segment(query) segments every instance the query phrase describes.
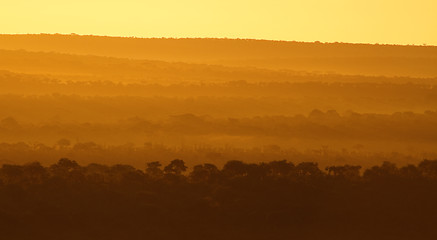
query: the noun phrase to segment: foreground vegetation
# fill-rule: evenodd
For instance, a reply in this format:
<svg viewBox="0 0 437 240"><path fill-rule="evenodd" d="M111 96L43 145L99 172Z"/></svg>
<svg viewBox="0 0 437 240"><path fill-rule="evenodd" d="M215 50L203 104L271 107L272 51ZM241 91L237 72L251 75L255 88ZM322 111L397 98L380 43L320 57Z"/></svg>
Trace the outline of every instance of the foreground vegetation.
<svg viewBox="0 0 437 240"><path fill-rule="evenodd" d="M437 222L437 160L424 160L417 165L397 166L389 162L363 170L360 166L329 166L321 170L317 163L305 162L294 164L285 160L266 163L250 164L235 160L228 161L221 170L212 164L195 165L188 173L184 160L175 159L164 167L158 162L149 162L144 171L122 164L110 166L95 163L84 166L65 158L46 168L37 162L21 165L4 164L0 170L0 235L6 239L435 239L437 232L434 227Z"/></svg>

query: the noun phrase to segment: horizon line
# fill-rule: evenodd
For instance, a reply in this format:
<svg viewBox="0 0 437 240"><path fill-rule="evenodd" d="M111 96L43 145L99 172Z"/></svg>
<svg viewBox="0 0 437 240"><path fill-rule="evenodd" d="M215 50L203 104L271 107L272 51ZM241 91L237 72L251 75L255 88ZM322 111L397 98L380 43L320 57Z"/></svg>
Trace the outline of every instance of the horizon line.
<svg viewBox="0 0 437 240"><path fill-rule="evenodd" d="M171 40L202 39L209 40L213 39L220 40L239 40L262 41L273 42L296 43L302 43L325 44L342 44L361 45L384 46L394 46L417 47L437 47L437 45L429 44L406 44L384 43L376 43L354 42L345 42L337 41L333 42L311 41L284 40L271 39L255 38L240 38L218 37L155 37L124 36L116 35L102 35L88 34L66 33L0 33L0 36L5 35L13 36L22 35L49 35L58 36L56 35L64 36L87 37L100 37L115 38L138 39L162 39Z"/></svg>

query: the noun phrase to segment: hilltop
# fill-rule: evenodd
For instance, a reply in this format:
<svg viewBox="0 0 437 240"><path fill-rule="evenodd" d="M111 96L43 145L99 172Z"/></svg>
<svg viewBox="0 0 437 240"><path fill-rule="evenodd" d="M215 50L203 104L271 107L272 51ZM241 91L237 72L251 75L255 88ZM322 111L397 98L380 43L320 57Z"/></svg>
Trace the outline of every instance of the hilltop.
<svg viewBox="0 0 437 240"><path fill-rule="evenodd" d="M102 56L122 58L156 60L170 62L179 62L265 68L270 69L287 69L297 71L367 75L430 77L437 77L437 46L414 46L335 43L274 41L243 39L214 39L188 38L180 39L158 38L136 38L48 34L39 34L37 35L0 35L0 49L13 50L23 49L28 51L55 52L73 54Z"/></svg>

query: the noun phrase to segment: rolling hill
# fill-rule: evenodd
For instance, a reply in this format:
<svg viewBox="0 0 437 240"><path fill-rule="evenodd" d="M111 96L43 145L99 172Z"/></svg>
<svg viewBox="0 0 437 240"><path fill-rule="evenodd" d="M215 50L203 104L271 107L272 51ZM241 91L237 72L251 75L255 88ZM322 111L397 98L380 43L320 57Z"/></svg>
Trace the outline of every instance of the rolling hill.
<svg viewBox="0 0 437 240"><path fill-rule="evenodd" d="M0 49L16 50L21 49L31 51L53 52L125 58L208 64L216 64L228 66L241 66L274 69L286 69L299 71L346 74L399 76L430 77L437 77L437 47L433 46L372 45L368 44L326 43L313 43L239 39L201 39L129 38L117 37L38 34L40 35L0 35Z"/></svg>

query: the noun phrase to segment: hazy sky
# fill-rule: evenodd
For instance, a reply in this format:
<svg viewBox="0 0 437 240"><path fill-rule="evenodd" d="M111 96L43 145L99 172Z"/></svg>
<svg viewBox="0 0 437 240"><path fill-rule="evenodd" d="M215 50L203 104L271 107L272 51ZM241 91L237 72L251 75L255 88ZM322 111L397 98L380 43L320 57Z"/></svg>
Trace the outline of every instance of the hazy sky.
<svg viewBox="0 0 437 240"><path fill-rule="evenodd" d="M122 36L155 37L216 37L291 40L303 41L384 43L407 44L428 44L437 45L437 0L238 0L72 0L68 1L56 0L0 0L0 33L69 33Z"/></svg>

